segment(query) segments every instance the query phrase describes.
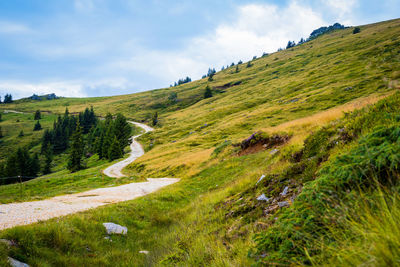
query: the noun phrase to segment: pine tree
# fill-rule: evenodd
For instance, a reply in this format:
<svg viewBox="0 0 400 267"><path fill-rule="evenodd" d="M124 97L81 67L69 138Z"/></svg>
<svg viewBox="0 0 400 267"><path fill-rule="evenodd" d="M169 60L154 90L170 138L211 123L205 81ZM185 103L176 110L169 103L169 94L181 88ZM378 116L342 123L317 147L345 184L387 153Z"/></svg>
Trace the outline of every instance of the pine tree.
<svg viewBox="0 0 400 267"><path fill-rule="evenodd" d="M238 73L239 71L239 66L237 64L236 67L235 72Z"/></svg>
<svg viewBox="0 0 400 267"><path fill-rule="evenodd" d="M157 111L153 114L152 119L152 124L153 126L157 125L158 121L158 112Z"/></svg>
<svg viewBox="0 0 400 267"><path fill-rule="evenodd" d="M38 174L40 170L40 165L39 158L37 153L35 153L32 158L29 159L28 167L27 176L34 177L36 177Z"/></svg>
<svg viewBox="0 0 400 267"><path fill-rule="evenodd" d="M2 102L6 104L7 103L12 103L13 102L12 97L12 95L11 94L7 94L4 96L4 101Z"/></svg>
<svg viewBox="0 0 400 267"><path fill-rule="evenodd" d="M40 110L36 110L35 114L34 115L34 120L40 120L41 118L41 114Z"/></svg>
<svg viewBox="0 0 400 267"><path fill-rule="evenodd" d="M34 131L38 131L42 129L42 127L39 121L39 119L34 126L33 132Z"/></svg>
<svg viewBox="0 0 400 267"><path fill-rule="evenodd" d="M45 174L43 175L51 173L51 165L53 160L53 156L52 151L49 146L49 148L45 151L44 156L45 154L45 160L44 165L42 169L42 173Z"/></svg>
<svg viewBox="0 0 400 267"><path fill-rule="evenodd" d="M53 140L52 135L50 131L46 129L43 134L42 141L41 149L41 153L43 154L49 149L51 149L51 145Z"/></svg>
<svg viewBox="0 0 400 267"><path fill-rule="evenodd" d="M19 148L16 153L16 175L24 176L28 176L30 173L30 158L28 153L26 149Z"/></svg>
<svg viewBox="0 0 400 267"><path fill-rule="evenodd" d="M208 98L212 97L212 95L213 97L212 92L209 86L207 85L205 89L204 96L205 99Z"/></svg>
<svg viewBox="0 0 400 267"><path fill-rule="evenodd" d="M3 136L3 132L1 126L0 127L0 138L1 138L5 137Z"/></svg>
<svg viewBox="0 0 400 267"><path fill-rule="evenodd" d="M13 154L8 157L4 172L6 177L13 177L19 175L18 172L17 165L17 161L16 154Z"/></svg>
<svg viewBox="0 0 400 267"><path fill-rule="evenodd" d="M113 139L114 135L114 126L112 120L106 127L106 134L104 135L102 147L102 156L108 158L109 150L112 144Z"/></svg>
<svg viewBox="0 0 400 267"><path fill-rule="evenodd" d="M84 149L84 145L82 133L82 128L78 121L78 124L74 133L72 136L72 140L71 149L69 156L68 169L72 172L74 172L82 169L83 168L82 164L82 160Z"/></svg>
<svg viewBox="0 0 400 267"><path fill-rule="evenodd" d="M122 157L123 153L120 148L121 148L121 145L116 136L114 136L114 139L113 139L110 147L108 153L108 159L111 161L119 158Z"/></svg>
<svg viewBox="0 0 400 267"><path fill-rule="evenodd" d="M122 155L123 153L123 148L130 144L131 130L131 128L125 117L121 114L117 114L116 118L114 122L114 134L120 144L120 149Z"/></svg>
<svg viewBox="0 0 400 267"><path fill-rule="evenodd" d="M24 134L23 130L21 130L18 136L19 137L23 137L24 135Z"/></svg>

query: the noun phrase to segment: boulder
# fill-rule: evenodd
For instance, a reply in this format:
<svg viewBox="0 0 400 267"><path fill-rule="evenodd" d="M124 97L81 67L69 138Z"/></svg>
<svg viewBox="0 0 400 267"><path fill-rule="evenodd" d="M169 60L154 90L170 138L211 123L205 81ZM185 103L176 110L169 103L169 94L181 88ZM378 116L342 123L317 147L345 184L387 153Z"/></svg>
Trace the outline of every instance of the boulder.
<svg viewBox="0 0 400 267"><path fill-rule="evenodd" d="M11 266L14 267L29 267L29 265L25 263L19 261L10 257L8 257L8 260Z"/></svg>
<svg viewBox="0 0 400 267"><path fill-rule="evenodd" d="M263 173L257 182L256 185L262 181L265 177L266 177Z"/></svg>
<svg viewBox="0 0 400 267"><path fill-rule="evenodd" d="M279 194L282 196L286 196L288 192L289 187L287 185L282 192Z"/></svg>
<svg viewBox="0 0 400 267"><path fill-rule="evenodd" d="M269 200L269 198L264 195L266 194L263 194L258 197L257 198L258 201L264 201L268 202Z"/></svg>
<svg viewBox="0 0 400 267"><path fill-rule="evenodd" d="M281 208L284 207L288 207L290 205L288 201L281 201L283 202L278 202L278 206Z"/></svg>
<svg viewBox="0 0 400 267"><path fill-rule="evenodd" d="M273 149L268 153L271 155L273 155L277 153L278 151L279 153L279 149Z"/></svg>
<svg viewBox="0 0 400 267"><path fill-rule="evenodd" d="M103 226L106 228L107 234L121 234L126 235L128 231L127 227L122 226L114 223L103 223Z"/></svg>

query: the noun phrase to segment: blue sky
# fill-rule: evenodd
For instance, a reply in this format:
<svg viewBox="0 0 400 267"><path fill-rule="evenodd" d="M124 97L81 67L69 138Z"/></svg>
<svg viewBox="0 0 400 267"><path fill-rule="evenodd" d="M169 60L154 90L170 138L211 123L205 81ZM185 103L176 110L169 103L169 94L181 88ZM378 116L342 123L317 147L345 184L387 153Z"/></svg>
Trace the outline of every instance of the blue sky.
<svg viewBox="0 0 400 267"><path fill-rule="evenodd" d="M186 76L198 79L211 67L218 69L222 66L241 60L245 61L264 52L272 52L286 45L288 40L298 40L302 37L307 37L313 29L338 22L347 25L358 25L381 21L400 17L400 0L363 1L359 0L297 0L280 1L220 0L216 1L156 0L139 1L105 0L16 0L10 1L0 1L0 96L11 92L15 98L25 97L33 94L55 93L62 96L78 97L85 96L102 96L132 93L157 88L167 87L175 81Z"/></svg>

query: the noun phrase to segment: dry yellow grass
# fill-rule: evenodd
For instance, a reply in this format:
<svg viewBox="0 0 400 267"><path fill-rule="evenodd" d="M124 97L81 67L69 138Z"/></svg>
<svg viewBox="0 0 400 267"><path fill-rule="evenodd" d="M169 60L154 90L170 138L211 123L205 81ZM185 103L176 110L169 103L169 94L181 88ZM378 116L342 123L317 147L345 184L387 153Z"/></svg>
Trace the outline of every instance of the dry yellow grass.
<svg viewBox="0 0 400 267"><path fill-rule="evenodd" d="M362 97L340 106L335 107L328 110L324 111L302 118L283 123L279 125L274 127L270 127L262 128L261 130L269 133L282 132L290 132L294 134L290 141L290 144L298 144L302 143L311 130L315 129L324 125L343 116L344 112L350 112L364 107L373 104L386 97L393 94L396 91L392 91L382 94L374 94L366 97Z"/></svg>

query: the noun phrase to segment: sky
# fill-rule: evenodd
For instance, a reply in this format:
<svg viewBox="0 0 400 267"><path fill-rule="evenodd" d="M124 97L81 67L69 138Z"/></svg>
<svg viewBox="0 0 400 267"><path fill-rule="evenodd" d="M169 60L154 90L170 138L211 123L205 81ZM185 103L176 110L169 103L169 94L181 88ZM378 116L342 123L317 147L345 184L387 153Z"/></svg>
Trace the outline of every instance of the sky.
<svg viewBox="0 0 400 267"><path fill-rule="evenodd" d="M178 0L38 0L0 0L0 96L10 92L15 99L37 94L55 93L60 96L75 97L119 95L167 87L179 79L188 76L195 80L200 78L211 67L217 70L233 62L250 60L254 56L261 56L263 52L271 53L286 45L289 40L297 41L302 37L307 37L314 29L338 22L347 26L361 25L400 17L400 0L363 1L359 0L283 0L279 1L221 0L204 0L200 1Z"/></svg>

